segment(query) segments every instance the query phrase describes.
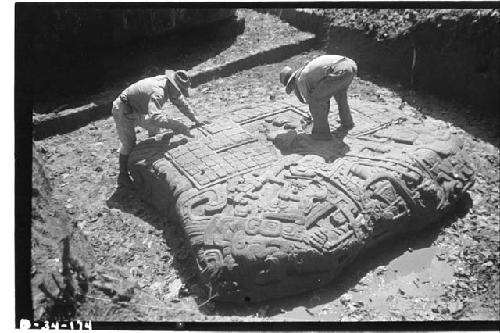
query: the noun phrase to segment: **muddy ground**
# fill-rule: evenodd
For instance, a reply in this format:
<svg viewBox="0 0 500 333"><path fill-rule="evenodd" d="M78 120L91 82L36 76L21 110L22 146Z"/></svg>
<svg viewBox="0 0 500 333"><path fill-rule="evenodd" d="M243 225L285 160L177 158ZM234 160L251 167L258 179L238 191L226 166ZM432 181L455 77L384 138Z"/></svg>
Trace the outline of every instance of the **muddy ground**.
<svg viewBox="0 0 500 333"><path fill-rule="evenodd" d="M351 96L384 104L395 102L414 111L417 117L429 117L443 122L464 139L468 151L475 156L477 181L456 212L437 225L418 234L400 238L381 247L369 255L361 258L329 286L301 295L254 305L237 306L214 303L204 297L196 278L192 258L188 256L179 226L156 213L153 208L141 201L133 191L116 189L119 143L112 118L97 121L71 133L52 137L34 143L46 160L47 177L52 181L55 198L61 202L88 240L96 258L86 302L78 309L77 318L98 321L293 321L452 320L499 320L499 275L498 271L499 241L499 141L497 120L479 117L473 109L421 94L384 81L381 77L355 78L349 92ZM260 66L203 84L192 90L190 100L201 113L204 109L221 108L266 100L287 98L278 81L278 73L285 64L296 66L324 52L320 50L312 50L278 63ZM138 138L143 140L147 134L139 129Z"/></svg>

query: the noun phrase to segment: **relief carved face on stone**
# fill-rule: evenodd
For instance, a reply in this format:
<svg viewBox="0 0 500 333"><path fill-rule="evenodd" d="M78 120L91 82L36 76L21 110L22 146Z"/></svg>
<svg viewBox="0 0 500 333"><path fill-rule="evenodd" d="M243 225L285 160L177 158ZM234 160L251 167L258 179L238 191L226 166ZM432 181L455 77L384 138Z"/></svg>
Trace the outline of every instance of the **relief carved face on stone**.
<svg viewBox="0 0 500 333"><path fill-rule="evenodd" d="M275 103L241 107L213 120L212 124L199 129L196 138L167 151L148 170L163 176L171 192L180 191L176 178L186 179L190 185L177 198L178 213L197 258L202 279L216 289L220 298L236 301L249 298L256 300L281 296L309 289L330 281L365 248L405 230L416 230L434 221L472 185L473 173L461 148L461 144L440 127L430 128L400 111L353 100L352 112L356 127L345 137L335 138L325 143L310 139L306 120L307 111L297 106ZM338 127L338 120L332 111L330 123Z"/></svg>

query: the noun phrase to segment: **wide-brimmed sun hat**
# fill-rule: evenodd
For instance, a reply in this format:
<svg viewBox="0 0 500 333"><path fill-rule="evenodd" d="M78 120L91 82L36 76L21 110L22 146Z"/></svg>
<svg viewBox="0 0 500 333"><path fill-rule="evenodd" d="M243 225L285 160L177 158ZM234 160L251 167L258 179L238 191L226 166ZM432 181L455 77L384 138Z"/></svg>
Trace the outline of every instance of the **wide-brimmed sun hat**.
<svg viewBox="0 0 500 333"><path fill-rule="evenodd" d="M287 94L290 94L294 87L293 83L295 82L295 73L291 67L289 66L285 66L280 73L280 83L286 87L285 90Z"/></svg>
<svg viewBox="0 0 500 333"><path fill-rule="evenodd" d="M189 97L189 88L191 85L191 81L190 77L186 71L182 70L179 70L175 72L174 79L181 92L184 96Z"/></svg>

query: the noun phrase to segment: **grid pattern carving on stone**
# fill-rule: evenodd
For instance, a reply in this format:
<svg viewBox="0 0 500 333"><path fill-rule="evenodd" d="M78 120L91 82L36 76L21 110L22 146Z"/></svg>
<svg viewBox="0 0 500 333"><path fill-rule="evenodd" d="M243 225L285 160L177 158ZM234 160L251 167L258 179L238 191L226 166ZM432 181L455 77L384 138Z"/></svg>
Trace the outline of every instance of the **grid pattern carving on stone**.
<svg viewBox="0 0 500 333"><path fill-rule="evenodd" d="M258 138L245 130L240 124L246 124L282 113L292 111L302 116L302 111L287 105L281 105L276 109L264 104L259 106L249 107L240 107L229 112L227 118L220 118L213 122L200 128L204 137L173 149L166 153L166 157L171 161L173 165L199 189L205 188L224 181L231 177L268 166L277 159L269 147L257 142Z"/></svg>

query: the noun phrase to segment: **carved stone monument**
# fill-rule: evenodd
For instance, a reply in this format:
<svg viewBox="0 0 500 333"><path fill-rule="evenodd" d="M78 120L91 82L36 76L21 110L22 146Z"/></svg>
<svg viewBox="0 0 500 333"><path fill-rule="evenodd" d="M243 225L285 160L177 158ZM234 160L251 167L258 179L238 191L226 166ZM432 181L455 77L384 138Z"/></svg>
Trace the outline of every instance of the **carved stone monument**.
<svg viewBox="0 0 500 333"><path fill-rule="evenodd" d="M354 99L350 101L355 127L347 136L337 133L331 141L314 141L310 136L310 123L306 107L280 102L264 103L260 105L244 106L224 112L215 110L210 124L193 130L194 138L172 138L168 140L148 140L138 145L130 156L130 167L134 181L141 195L170 217L171 223L181 223L198 263L201 278L221 300L241 302L262 300L294 294L326 284L361 253L379 242L405 232L415 231L439 220L443 213L455 203L473 183L473 171L459 139L437 124L427 124L394 107ZM332 130L340 126L336 112L331 112Z"/></svg>

